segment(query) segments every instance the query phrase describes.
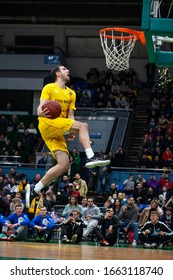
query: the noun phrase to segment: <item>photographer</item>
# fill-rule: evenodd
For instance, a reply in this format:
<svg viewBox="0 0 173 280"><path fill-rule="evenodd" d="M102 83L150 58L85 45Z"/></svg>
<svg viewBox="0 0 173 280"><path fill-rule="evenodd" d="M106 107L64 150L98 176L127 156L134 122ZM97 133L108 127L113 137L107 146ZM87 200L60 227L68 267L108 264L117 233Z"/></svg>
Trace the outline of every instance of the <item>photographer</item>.
<svg viewBox="0 0 173 280"><path fill-rule="evenodd" d="M61 226L61 242L64 243L78 243L82 241L83 228L87 226L85 225L84 221L80 218L79 217L80 212L76 210L72 210L67 219L65 220Z"/></svg>
<svg viewBox="0 0 173 280"><path fill-rule="evenodd" d="M107 208L105 215L101 217L98 223L99 227L95 227L93 230L93 234L94 232L99 240L100 245L105 246L112 246L116 243L117 239L117 229L120 225L119 221L117 216L114 215L114 211L113 208Z"/></svg>

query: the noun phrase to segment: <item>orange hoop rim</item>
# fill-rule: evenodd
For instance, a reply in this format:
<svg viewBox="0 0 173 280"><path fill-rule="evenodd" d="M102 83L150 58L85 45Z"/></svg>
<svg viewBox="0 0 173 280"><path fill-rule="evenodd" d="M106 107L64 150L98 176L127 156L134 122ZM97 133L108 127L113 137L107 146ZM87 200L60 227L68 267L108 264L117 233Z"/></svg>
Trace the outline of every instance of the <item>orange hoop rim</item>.
<svg viewBox="0 0 173 280"><path fill-rule="evenodd" d="M114 39L121 40L123 37L123 40L127 40L127 41L131 39L135 39L140 40L143 45L147 45L146 44L145 36L143 31L138 31L133 29L127 28L113 27L111 28L105 28L100 30L99 33L101 36L109 39ZM117 31L127 33L131 34L129 35L122 36L110 35L106 34L107 31Z"/></svg>

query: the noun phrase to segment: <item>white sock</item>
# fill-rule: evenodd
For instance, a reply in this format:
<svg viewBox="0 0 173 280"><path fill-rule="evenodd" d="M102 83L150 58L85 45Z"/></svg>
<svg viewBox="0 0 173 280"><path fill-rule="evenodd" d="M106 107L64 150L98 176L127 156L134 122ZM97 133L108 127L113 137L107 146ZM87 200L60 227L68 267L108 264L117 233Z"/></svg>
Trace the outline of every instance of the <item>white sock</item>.
<svg viewBox="0 0 173 280"><path fill-rule="evenodd" d="M44 189L44 186L42 182L40 181L35 185L34 189L36 193L40 192L43 187Z"/></svg>
<svg viewBox="0 0 173 280"><path fill-rule="evenodd" d="M94 156L94 152L93 152L92 148L87 148L85 151L86 155L88 159L92 158Z"/></svg>

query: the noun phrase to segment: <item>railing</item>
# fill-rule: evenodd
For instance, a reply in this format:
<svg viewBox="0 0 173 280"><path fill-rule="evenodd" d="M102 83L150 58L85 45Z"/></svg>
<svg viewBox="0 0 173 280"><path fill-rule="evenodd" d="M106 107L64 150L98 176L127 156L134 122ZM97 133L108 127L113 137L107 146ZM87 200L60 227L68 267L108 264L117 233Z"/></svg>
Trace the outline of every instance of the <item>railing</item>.
<svg viewBox="0 0 173 280"><path fill-rule="evenodd" d="M21 161L21 156L12 156L0 155L0 164L3 165L21 165L20 159Z"/></svg>

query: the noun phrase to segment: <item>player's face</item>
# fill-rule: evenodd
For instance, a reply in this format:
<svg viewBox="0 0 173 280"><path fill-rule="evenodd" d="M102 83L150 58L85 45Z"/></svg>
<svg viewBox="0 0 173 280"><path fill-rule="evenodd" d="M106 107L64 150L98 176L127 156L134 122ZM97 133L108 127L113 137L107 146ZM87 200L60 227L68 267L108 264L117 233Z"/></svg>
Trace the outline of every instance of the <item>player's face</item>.
<svg viewBox="0 0 173 280"><path fill-rule="evenodd" d="M70 80L70 72L66 67L62 66L60 66L61 79L65 81L65 82L69 82Z"/></svg>

